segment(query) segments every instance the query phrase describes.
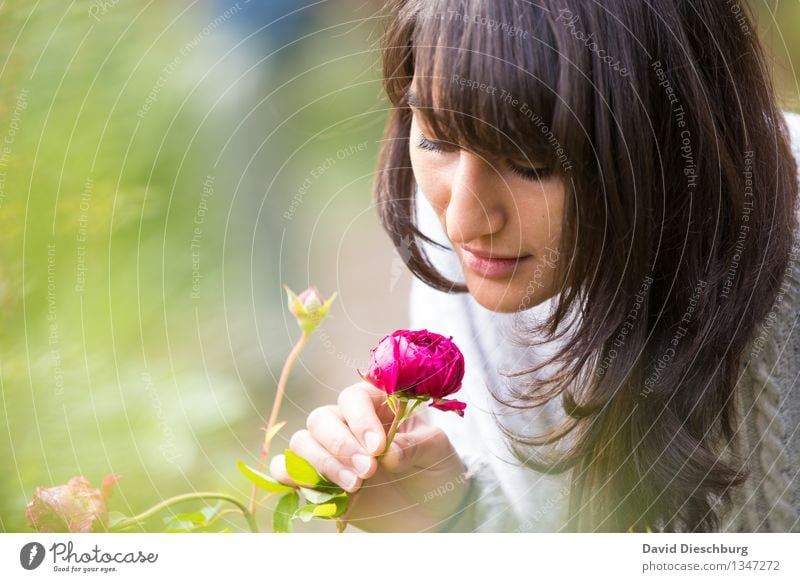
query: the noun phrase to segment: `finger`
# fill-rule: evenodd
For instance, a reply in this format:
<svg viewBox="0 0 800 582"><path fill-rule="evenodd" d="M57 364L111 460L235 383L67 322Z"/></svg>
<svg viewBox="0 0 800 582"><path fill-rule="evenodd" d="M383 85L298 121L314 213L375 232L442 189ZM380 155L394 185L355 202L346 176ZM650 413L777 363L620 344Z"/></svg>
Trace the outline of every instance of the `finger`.
<svg viewBox="0 0 800 582"><path fill-rule="evenodd" d="M382 452L386 441L386 429L391 425L394 415L386 404L386 394L366 382L362 382L344 389L340 394L338 400L339 407L350 430L356 437L365 450L374 455Z"/></svg>
<svg viewBox="0 0 800 582"><path fill-rule="evenodd" d="M290 449L298 455L305 459L322 475L340 486L348 492L356 492L362 482L356 473L350 468L345 466L326 449L312 437L308 430L299 430L290 439Z"/></svg>
<svg viewBox="0 0 800 582"><path fill-rule="evenodd" d="M455 451L446 434L440 428L420 423L415 429L408 432L397 432L388 451L381 459L381 463L389 472L396 473L413 469L434 469L440 467L446 461L455 455Z"/></svg>
<svg viewBox="0 0 800 582"><path fill-rule="evenodd" d="M358 441L344 421L343 416L338 406L329 405L317 408L310 413L307 419L307 427L313 438L333 455L342 464L353 469L362 479L370 476L378 466L372 455L367 452Z"/></svg>
<svg viewBox="0 0 800 582"><path fill-rule="evenodd" d="M269 466L270 473L278 482L293 486L298 486L291 478L286 470L285 461L285 455L280 454L274 456L271 460Z"/></svg>

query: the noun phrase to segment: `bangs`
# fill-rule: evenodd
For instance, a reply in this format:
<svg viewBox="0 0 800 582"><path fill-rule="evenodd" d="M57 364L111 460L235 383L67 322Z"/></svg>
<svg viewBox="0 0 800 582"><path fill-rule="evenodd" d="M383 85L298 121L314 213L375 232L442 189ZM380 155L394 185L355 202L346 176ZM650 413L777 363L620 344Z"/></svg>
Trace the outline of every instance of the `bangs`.
<svg viewBox="0 0 800 582"><path fill-rule="evenodd" d="M562 68L554 34L549 26L551 17L546 10L526 2L488 2L476 0L412 0L403 7L408 24L405 28L406 38L395 39L404 44L405 50L392 52L406 63L388 63L387 70L399 71L406 69L406 76L386 86L395 107L416 107L431 137L492 158L498 155L531 163L548 162L555 173L567 171L567 158L553 120L558 101L557 89ZM411 76L415 79L412 91Z"/></svg>

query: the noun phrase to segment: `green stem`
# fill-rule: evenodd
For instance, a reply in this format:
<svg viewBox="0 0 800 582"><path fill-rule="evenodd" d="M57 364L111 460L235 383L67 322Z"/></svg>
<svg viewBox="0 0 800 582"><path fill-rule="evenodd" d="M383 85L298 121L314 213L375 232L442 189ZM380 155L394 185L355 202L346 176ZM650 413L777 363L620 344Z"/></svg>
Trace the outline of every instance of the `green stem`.
<svg viewBox="0 0 800 582"><path fill-rule="evenodd" d="M237 507L245 518L251 531L257 533L258 529L254 514L248 510L246 505L234 497L225 493L213 492L196 492L172 497L161 502L139 514L122 520L114 524L111 529L119 531L141 523L165 509L173 505L190 501L215 499L229 502Z"/></svg>
<svg viewBox="0 0 800 582"><path fill-rule="evenodd" d="M400 426L405 419L409 417L414 410L422 401L417 399L410 409L406 410L409 401L403 399L399 401L394 418L387 434L387 442L383 450L377 457L379 459L385 455L389 448ZM337 519L337 533L344 533L347 523L347 518L352 506L352 497L345 512ZM355 495L357 491L352 494L350 495Z"/></svg>
<svg viewBox="0 0 800 582"><path fill-rule="evenodd" d="M286 360L283 367L279 380L270 416L265 431L265 437L262 447L259 465L259 471L264 472L270 445L272 429L276 422L281 403L284 395L289 375L300 353L307 343L310 337L309 333L303 332L302 336L295 345ZM254 514L258 487L253 483L248 508L249 513Z"/></svg>
<svg viewBox="0 0 800 582"><path fill-rule="evenodd" d="M384 449L378 458L383 457L387 452L402 422L405 418L407 404L408 404L407 400L399 400L399 404L397 408L397 411L387 434L387 442Z"/></svg>

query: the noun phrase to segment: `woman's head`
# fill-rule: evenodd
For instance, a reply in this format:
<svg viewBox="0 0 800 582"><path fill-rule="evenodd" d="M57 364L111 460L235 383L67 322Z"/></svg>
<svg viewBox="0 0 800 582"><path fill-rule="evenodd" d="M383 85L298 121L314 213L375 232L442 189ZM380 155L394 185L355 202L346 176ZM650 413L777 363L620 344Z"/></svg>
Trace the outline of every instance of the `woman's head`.
<svg viewBox="0 0 800 582"><path fill-rule="evenodd" d="M416 183L435 211L449 240L463 267L466 286L477 301L488 309L501 312L514 312L537 305L555 293L555 268L558 256L565 190L557 174L545 163L534 160L519 147L508 146L510 151L472 151L470 142L460 143L439 135L428 122L442 109L434 107L426 111L415 105L418 86L426 82L418 78L409 88L407 98L411 112L409 155Z"/></svg>
<svg viewBox="0 0 800 582"><path fill-rule="evenodd" d="M486 6L433 2L409 2L399 7L390 35L397 34L397 42L387 41L385 67L395 70L386 76L386 88L395 107L391 124L402 137L386 153L408 162L405 180L431 203L463 267L466 288L486 309L512 313L532 307L558 292L556 277L570 159L551 129L551 118L558 96L549 86L558 78L557 54L546 56L525 48L537 30L546 27L531 10L513 10L501 3ZM480 257L520 258L516 261L490 261L488 266ZM408 194L409 210L413 191L396 190L395 195ZM393 202L384 207L387 214L394 213ZM432 285L443 288L434 273ZM407 51L413 45L413 63Z"/></svg>
<svg viewBox="0 0 800 582"><path fill-rule="evenodd" d="M712 0L647 2L558 0L394 0L384 44L384 86L392 104L376 187L376 201L383 223L398 248L410 239L432 242L413 226L416 188L431 202L464 268L465 287L446 279L434 269L419 244L402 253L414 275L441 291L471 293L485 308L505 312L522 311L553 295L554 307L546 326L530 330L531 344L557 332L574 308L581 314L579 324L555 357L563 369L549 384L531 383L516 395L528 406L539 406L561 393L569 419L550 434L524 438L509 434L517 453L536 469L574 470L571 506L577 527L605 529L650 525L704 529L715 523L710 500L741 480L734 467L717 459L720 442L732 436L734 378L744 350L774 300L788 259L795 222L796 174L781 113L776 105L760 44L742 25L743 13L728 11ZM546 462L521 446L543 444L574 429L575 449L558 461ZM524 257L504 273L486 273L463 249L494 255Z"/></svg>

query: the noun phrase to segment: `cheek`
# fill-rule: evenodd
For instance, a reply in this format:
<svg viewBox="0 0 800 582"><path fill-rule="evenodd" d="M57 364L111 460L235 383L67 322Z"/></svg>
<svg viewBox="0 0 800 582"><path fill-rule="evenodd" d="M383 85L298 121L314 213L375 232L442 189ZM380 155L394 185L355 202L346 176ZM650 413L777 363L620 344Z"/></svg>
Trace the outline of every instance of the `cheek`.
<svg viewBox="0 0 800 582"><path fill-rule="evenodd" d="M441 218L446 210L449 200L450 185L446 172L440 163L437 163L433 156L419 152L412 144L410 148L410 158L415 180L422 193Z"/></svg>
<svg viewBox="0 0 800 582"><path fill-rule="evenodd" d="M532 193L525 203L518 205L521 222L524 216L523 230L526 243L532 248L541 248L547 246L557 248L560 239L562 226L564 201L564 194L563 187L556 185L543 188L539 187L537 192Z"/></svg>

